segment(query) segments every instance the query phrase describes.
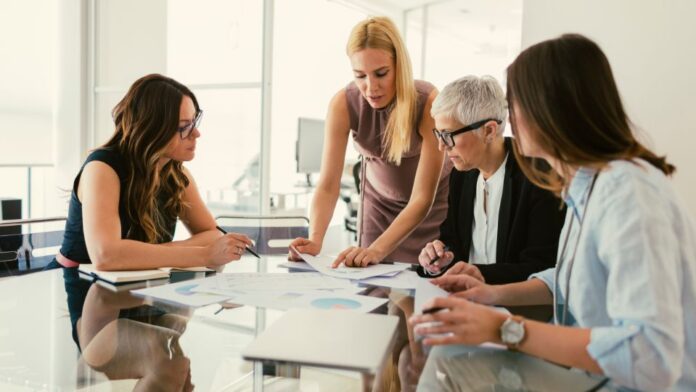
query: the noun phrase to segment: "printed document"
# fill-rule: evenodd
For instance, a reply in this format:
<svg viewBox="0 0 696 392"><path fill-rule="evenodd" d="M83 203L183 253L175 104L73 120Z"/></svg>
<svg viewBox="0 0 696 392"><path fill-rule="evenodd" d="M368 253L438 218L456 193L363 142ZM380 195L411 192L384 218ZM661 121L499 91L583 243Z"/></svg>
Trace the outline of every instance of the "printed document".
<svg viewBox="0 0 696 392"><path fill-rule="evenodd" d="M408 264L401 263L391 264L382 264L370 265L367 267L348 267L342 264L336 268L331 267L335 257L318 255L314 256L298 252L297 250L293 249L300 257L317 271L325 275L338 278L345 279L359 280L377 276L394 274L409 268Z"/></svg>

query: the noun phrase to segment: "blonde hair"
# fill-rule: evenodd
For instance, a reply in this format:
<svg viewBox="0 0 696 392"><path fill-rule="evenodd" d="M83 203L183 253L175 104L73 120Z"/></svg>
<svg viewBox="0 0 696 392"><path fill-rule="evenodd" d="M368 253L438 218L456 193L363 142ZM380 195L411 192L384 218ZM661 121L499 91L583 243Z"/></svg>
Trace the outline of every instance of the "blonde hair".
<svg viewBox="0 0 696 392"><path fill-rule="evenodd" d="M347 44L346 51L349 56L357 52L368 48L373 49L380 49L388 52L393 58L395 66L395 98L386 128L383 143L387 150L387 159L399 166L403 154L409 150L411 142L411 135L416 119L416 92L409 54L395 24L388 17L372 17L361 22L354 27L351 33Z"/></svg>

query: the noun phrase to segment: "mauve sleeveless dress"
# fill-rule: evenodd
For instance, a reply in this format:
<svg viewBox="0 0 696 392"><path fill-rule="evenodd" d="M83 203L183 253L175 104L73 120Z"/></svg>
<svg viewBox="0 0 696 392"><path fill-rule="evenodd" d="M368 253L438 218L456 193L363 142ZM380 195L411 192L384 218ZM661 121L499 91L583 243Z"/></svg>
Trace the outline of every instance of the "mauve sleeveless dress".
<svg viewBox="0 0 696 392"><path fill-rule="evenodd" d="M377 110L372 108L362 96L356 85L351 82L345 89L349 112L351 132L356 149L363 155L363 161L360 178L361 204L358 219L359 245L366 248L385 231L409 201L421 152L422 138L418 131L425 104L434 86L426 81L415 81L417 93L417 119L412 133L410 150L403 155L399 167L386 159L386 150L383 145L383 134L389 117L390 107ZM445 160L440 176L438 187L432 208L426 217L385 260L416 263L421 249L426 243L439 238L439 229L446 216L448 190L449 186L448 179L452 166L450 160Z"/></svg>

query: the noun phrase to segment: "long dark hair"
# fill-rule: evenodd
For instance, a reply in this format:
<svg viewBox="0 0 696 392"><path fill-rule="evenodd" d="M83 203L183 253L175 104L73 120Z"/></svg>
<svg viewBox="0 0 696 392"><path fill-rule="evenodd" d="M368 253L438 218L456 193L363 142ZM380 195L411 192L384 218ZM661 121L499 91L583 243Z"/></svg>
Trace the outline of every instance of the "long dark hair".
<svg viewBox="0 0 696 392"><path fill-rule="evenodd" d="M150 74L135 81L121 101L113 108L112 115L115 125L115 133L101 148L113 149L119 152L126 164L127 176L124 180L125 186L121 193L131 225L128 238L153 243L160 241L168 235L165 223L167 219L179 216L184 206L182 195L189 182L182 168L182 162L170 160L158 171L158 162L163 156L168 144L177 133L179 121L180 106L184 96L190 97L193 101L197 114L200 110L196 97L187 87L172 79L158 74Z"/></svg>
<svg viewBox="0 0 696 392"><path fill-rule="evenodd" d="M612 160L642 158L669 176L674 172L675 167L642 145L636 138L632 130L631 123L624 110L608 60L596 43L579 34L567 34L557 38L541 42L523 51L507 69L507 97L513 132L517 138L513 101L528 122L529 134L539 147L560 161L562 166L561 173L539 170L533 160L520 159L519 142L515 143L515 154L523 171L536 185L560 194L569 179L569 166L590 166L601 168Z"/></svg>

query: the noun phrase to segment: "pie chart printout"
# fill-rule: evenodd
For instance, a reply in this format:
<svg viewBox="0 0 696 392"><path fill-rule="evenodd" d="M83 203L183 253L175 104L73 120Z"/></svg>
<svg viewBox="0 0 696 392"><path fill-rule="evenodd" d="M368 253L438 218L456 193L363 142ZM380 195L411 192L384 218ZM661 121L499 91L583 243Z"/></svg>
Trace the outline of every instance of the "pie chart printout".
<svg viewBox="0 0 696 392"><path fill-rule="evenodd" d="M360 302L354 300L341 298L321 298L312 301L311 304L313 307L321 309L357 309L361 307Z"/></svg>

